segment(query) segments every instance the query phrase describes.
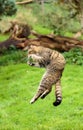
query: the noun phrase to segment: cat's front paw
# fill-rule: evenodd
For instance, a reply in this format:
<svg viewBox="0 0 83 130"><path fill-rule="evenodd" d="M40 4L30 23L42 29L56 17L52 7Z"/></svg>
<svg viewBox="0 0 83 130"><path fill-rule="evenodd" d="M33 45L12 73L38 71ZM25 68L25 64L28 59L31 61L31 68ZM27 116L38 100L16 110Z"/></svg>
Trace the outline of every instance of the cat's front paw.
<svg viewBox="0 0 83 130"><path fill-rule="evenodd" d="M34 99L31 99L30 104L32 104L36 101Z"/></svg>

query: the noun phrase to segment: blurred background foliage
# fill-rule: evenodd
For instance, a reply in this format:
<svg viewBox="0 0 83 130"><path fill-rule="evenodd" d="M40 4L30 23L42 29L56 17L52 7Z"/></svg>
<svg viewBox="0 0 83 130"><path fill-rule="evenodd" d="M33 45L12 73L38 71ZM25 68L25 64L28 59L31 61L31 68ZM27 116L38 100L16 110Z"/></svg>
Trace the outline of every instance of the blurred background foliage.
<svg viewBox="0 0 83 130"><path fill-rule="evenodd" d="M9 22L9 21L14 20L15 20L19 21L19 18L21 22L27 23L31 25L34 29L35 26L39 26L43 28L47 28L51 30L52 30L52 32L56 34L67 35L67 32L70 32L70 37L72 33L75 33L79 31L80 29L81 31L81 26L79 16L77 13L76 9L75 8L71 8L71 7L67 5L69 4L57 3L56 0L55 1L51 0L44 0L45 3L41 4L38 2L40 1L34 0L35 1L29 4L19 5L15 6L15 10L17 6L17 10L18 9L16 14L11 17L5 17L5 15L2 19L0 29L1 30L5 31L4 30L6 27L7 29L10 23ZM7 0L11 3L15 4L15 1L13 0ZM18 3L19 1L22 2L26 0L16 0ZM9 14L8 12L8 14L12 15L11 14L13 13L11 9ZM4 22L5 20L6 24L5 26ZM4 29L1 29L1 28L5 28ZM1 7L0 9L1 11ZM7 3L8 5L8 2ZM7 14L7 11L6 13Z"/></svg>
<svg viewBox="0 0 83 130"><path fill-rule="evenodd" d="M10 16L16 13L17 9L15 4L15 0L0 0L0 15L10 15Z"/></svg>
<svg viewBox="0 0 83 130"><path fill-rule="evenodd" d="M64 1L56 0L34 0L32 3L28 4L19 5L15 5L16 2L22 2L26 0L15 0L17 1L11 0L5 1L1 0L0 3L0 13L2 14L3 11L3 17L0 17L1 18L0 23L0 33L1 31L0 37L0 41L2 41L8 38L9 34L8 35L4 35L4 33L11 25L10 21L14 21L15 20L20 22L25 23L31 26L33 30L34 30L41 34L50 34L54 33L56 35L60 35L64 36L73 37L76 33L80 31L82 32L82 22L80 19L81 13L82 12L78 7L77 9L77 5L74 7L65 0L65 3ZM72 63L80 65L83 65L83 50L78 49L74 49L69 52L64 53L65 57L66 58L68 63ZM13 53L14 53L16 57L18 59L23 58L21 54L21 57L19 51L18 53L18 58L17 57L17 53L15 49L13 48L10 49L11 50L13 49ZM8 57L6 57L1 59L0 63L3 64L2 62L7 60L5 60L5 58L8 59ZM83 39L83 35L82 34L79 38L79 39ZM7 12L6 8L9 7L8 9L10 9ZM25 60L21 62L25 62L27 60ZM15 61L16 59L11 58ZM24 53L22 51L23 55L24 57ZM2 54L5 55L5 52ZM6 52L7 56L9 55ZM8 15L8 17L5 16ZM15 54L14 52L14 51L16 52ZM80 1L81 3L81 0ZM3 5L5 6L2 6ZM9 6L6 6L7 5ZM15 15L12 15L13 14ZM12 51L11 52L12 54ZM8 64L8 61L7 62Z"/></svg>

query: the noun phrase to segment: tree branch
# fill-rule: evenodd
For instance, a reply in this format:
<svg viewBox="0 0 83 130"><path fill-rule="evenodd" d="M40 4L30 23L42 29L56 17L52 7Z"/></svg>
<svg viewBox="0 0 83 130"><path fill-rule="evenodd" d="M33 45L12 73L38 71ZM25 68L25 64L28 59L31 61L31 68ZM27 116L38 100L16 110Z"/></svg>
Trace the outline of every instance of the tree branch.
<svg viewBox="0 0 83 130"><path fill-rule="evenodd" d="M16 2L17 6L18 5L28 4L33 2L33 0L25 0L27 1L20 2Z"/></svg>

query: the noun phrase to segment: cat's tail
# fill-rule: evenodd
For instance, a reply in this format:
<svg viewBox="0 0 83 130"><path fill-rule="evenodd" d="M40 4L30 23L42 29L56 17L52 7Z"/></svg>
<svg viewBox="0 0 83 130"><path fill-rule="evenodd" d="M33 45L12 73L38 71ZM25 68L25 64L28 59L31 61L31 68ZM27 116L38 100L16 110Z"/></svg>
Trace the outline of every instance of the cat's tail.
<svg viewBox="0 0 83 130"><path fill-rule="evenodd" d="M59 106L57 105L61 104L62 100L62 96L61 85L60 80L56 83L55 90L56 101L54 102L53 103L54 106Z"/></svg>

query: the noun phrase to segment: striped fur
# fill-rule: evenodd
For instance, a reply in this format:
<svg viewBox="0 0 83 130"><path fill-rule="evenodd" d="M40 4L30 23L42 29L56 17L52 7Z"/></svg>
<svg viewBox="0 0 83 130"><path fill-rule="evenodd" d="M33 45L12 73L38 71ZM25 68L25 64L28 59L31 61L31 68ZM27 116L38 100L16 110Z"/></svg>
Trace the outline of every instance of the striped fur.
<svg viewBox="0 0 83 130"><path fill-rule="evenodd" d="M48 49L50 48L46 48L39 46L31 46L28 51L28 64L32 66L43 67L47 68L46 69L46 70L45 74L43 76L37 91L36 95L32 98L30 102L31 104L35 102L40 96L42 100L44 98L51 92L52 88L52 86L55 85L55 95L56 99L54 103L52 104L55 106L59 105L61 103L62 99L61 84L61 78L63 70L64 70L65 64L66 63L64 57L58 52L54 50Z"/></svg>

